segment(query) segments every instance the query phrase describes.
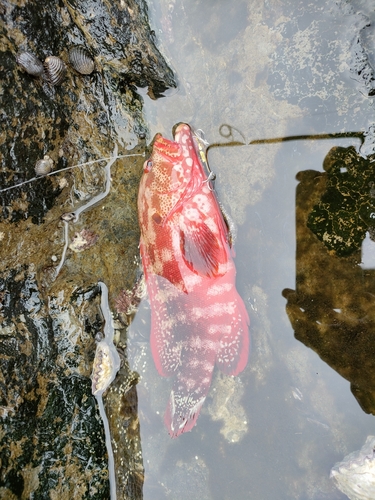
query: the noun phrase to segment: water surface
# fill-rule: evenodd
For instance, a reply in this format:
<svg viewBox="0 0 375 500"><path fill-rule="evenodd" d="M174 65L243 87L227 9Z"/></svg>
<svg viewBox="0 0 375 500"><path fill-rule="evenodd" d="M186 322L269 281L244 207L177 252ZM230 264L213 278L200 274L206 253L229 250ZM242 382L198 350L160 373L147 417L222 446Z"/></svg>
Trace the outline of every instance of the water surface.
<svg viewBox="0 0 375 500"><path fill-rule="evenodd" d="M350 382L341 375L365 378L372 360L362 359L361 342L356 342L356 371L353 376L350 355L343 365L341 353L330 350L328 343L312 345L302 335L305 330L314 338L316 327L326 340L331 333L343 339L349 323L364 322L368 340L373 319L370 305L362 306L362 295L373 301L371 272L360 267L361 249L344 258L333 254L306 226L306 217L324 192L323 163L332 147L354 148L360 158L373 153L373 137L370 132L362 149L358 134L369 130L373 114L372 80L358 74L357 39L371 66L375 56L370 51L374 32L365 24L374 17L366 2L315 2L239 1L229 7L227 2L185 0L180 2L162 0L151 4L152 21L160 46L179 78L178 90L157 102L145 98L146 119L150 128L150 139L157 131L170 138L173 124L183 121L203 130L209 143L223 143L209 151L210 167L217 173L217 193L239 228L236 247L237 286L250 315L251 351L248 366L238 378L227 378L217 372L195 429L173 441L162 424L171 384L157 374L148 346L149 324L147 306L142 308L134 325L133 366L142 376L138 391L145 476L144 498L249 499L275 500L288 499L345 499L329 478L330 468L349 452L360 448L374 428L373 416L364 411L350 389ZM295 338L296 308L286 311L287 295L297 290L298 301L307 296L305 307L298 306L307 327ZM310 135L310 139L249 145L252 140ZM234 147L224 146L230 140L242 141L245 145ZM312 137L327 133L339 135L326 140ZM367 237L366 252L370 255L375 244ZM316 171L317 183L310 179L308 171ZM355 132L352 137L342 137L342 133ZM301 284L301 275L310 281Z"/></svg>

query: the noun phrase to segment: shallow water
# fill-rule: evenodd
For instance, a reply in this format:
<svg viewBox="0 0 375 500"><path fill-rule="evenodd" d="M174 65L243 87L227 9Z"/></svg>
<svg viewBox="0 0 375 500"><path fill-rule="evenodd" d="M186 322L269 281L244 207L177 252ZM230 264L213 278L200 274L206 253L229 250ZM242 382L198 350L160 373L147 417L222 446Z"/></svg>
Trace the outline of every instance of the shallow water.
<svg viewBox="0 0 375 500"><path fill-rule="evenodd" d="M323 163L332 147L355 148L363 157L373 153L371 132L362 148L358 136L323 139L315 138L249 145L254 140L295 136L368 131L373 115L372 79L359 75L355 44L359 36L370 66L375 57L369 50L373 34L364 16L374 16L366 2L273 2L243 1L229 7L226 2L161 0L149 6L161 50L178 75L179 89L164 99L153 101L144 96L146 120L150 128L150 139L157 131L170 138L173 124L183 121L203 130L209 143L223 143L209 151L210 168L217 174L217 193L239 228L236 243L237 286L250 315L251 352L248 366L240 376L232 379L217 373L194 430L172 441L162 423L170 388L169 381L158 376L148 348L149 318L146 304L142 307L132 327L131 355L133 366L142 376L138 391L145 478L144 498L260 499L345 499L329 478L330 469L349 452L360 449L374 427L373 415L365 413L351 392L348 380L360 382L372 365L366 356L367 343L356 342L352 367L350 353L343 362L337 341L329 341L331 333L344 343L348 325L363 322L367 340L371 339L372 307L361 306L363 294L373 299L371 257L375 244L367 237L363 253L370 256L360 268L361 249L346 257L335 257L306 226L305 218L325 190L298 173L308 171L324 172ZM296 290L300 301L307 297L309 303L298 309L306 315L298 319L294 308L286 311L285 289ZM368 411L374 407L361 394L372 389L370 385L357 391L357 397ZM240 146L224 146L230 140L245 142ZM296 196L297 174L302 192ZM300 320L304 326L294 338ZM314 344L319 331L322 338ZM311 282L302 283L301 275ZM321 301L314 310L316 297Z"/></svg>

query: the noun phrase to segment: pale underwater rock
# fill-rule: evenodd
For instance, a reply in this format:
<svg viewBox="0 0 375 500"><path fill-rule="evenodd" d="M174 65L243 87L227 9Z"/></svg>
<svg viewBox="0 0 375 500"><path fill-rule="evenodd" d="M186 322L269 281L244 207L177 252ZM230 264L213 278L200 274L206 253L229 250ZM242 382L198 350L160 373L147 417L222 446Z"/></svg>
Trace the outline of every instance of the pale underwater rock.
<svg viewBox="0 0 375 500"><path fill-rule="evenodd" d="M212 391L209 397L210 402L206 407L213 421L222 420L222 427L220 432L228 442L235 443L239 442L248 431L248 425L246 412L241 403L242 398L244 394L244 385L239 377L226 376L216 370L212 384Z"/></svg>
<svg viewBox="0 0 375 500"><path fill-rule="evenodd" d="M331 470L330 477L334 479L337 487L352 500L371 500L375 498L375 436L368 436L364 445L360 450L353 452L346 456L342 462L338 462Z"/></svg>

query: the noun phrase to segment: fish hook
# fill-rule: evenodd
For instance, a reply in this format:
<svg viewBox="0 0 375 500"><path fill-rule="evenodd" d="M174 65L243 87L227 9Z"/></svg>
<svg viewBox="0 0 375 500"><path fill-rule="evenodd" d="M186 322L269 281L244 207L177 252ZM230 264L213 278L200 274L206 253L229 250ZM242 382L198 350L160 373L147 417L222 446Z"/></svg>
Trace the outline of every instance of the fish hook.
<svg viewBox="0 0 375 500"><path fill-rule="evenodd" d="M209 142L205 139L205 135L203 130L201 129L196 129L198 130L194 130L195 135L200 142L207 146L209 145Z"/></svg>
<svg viewBox="0 0 375 500"><path fill-rule="evenodd" d="M207 179L202 183L208 183L208 187L210 191L214 191L214 182L216 178L216 174L211 170L209 166L206 152L209 142L205 139L204 132L200 129L193 131L193 135L194 141L197 147L200 160L205 169L208 174Z"/></svg>
<svg viewBox="0 0 375 500"><path fill-rule="evenodd" d="M207 178L203 183L208 183L208 187L210 191L214 191L214 182L216 178L216 174L212 171L210 169L210 172Z"/></svg>

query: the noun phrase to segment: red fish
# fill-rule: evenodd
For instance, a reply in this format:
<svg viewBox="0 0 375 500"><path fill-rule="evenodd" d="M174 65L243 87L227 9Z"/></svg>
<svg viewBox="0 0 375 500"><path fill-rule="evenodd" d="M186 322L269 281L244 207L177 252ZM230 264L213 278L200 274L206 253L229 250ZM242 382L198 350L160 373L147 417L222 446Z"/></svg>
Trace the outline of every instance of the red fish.
<svg viewBox="0 0 375 500"><path fill-rule="evenodd" d="M246 366L249 348L248 317L244 304L235 287L235 269L229 239L229 231L207 174L199 157L198 142L189 125L180 123L175 130L175 140L171 141L158 134L155 138L150 159L145 162L138 197L138 208L141 233L140 248L146 283L151 306L151 348L156 368L162 376L174 377L173 386L165 416L165 422L171 436L176 437L194 426L209 389L215 364L226 375L238 375Z"/></svg>

